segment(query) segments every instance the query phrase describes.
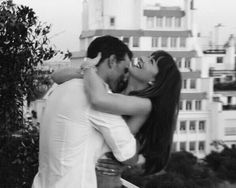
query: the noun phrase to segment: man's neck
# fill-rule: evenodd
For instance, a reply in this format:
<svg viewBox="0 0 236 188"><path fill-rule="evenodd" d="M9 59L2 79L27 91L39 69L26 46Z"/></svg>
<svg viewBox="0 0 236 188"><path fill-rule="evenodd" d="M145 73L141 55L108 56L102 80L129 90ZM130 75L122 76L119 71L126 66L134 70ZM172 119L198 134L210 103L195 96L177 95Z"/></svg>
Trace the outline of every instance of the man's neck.
<svg viewBox="0 0 236 188"><path fill-rule="evenodd" d="M107 72L102 65L102 64L97 67L97 72L98 76L102 78L102 80L106 83L108 83L107 73L105 72Z"/></svg>

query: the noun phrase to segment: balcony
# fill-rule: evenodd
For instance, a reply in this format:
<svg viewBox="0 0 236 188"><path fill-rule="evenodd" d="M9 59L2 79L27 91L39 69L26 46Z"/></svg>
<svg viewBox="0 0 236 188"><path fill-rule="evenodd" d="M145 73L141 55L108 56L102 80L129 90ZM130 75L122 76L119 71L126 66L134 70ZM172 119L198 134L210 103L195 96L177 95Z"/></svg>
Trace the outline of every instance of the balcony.
<svg viewBox="0 0 236 188"><path fill-rule="evenodd" d="M209 73L210 76L213 77L218 77L224 75L236 75L236 70L215 70L212 68L210 68Z"/></svg>
<svg viewBox="0 0 236 188"><path fill-rule="evenodd" d="M236 110L236 105L223 105L223 110L227 110L225 111L230 110Z"/></svg>
<svg viewBox="0 0 236 188"><path fill-rule="evenodd" d="M215 83L214 86L214 91L236 91L236 81L232 81L234 82L229 82L219 83Z"/></svg>

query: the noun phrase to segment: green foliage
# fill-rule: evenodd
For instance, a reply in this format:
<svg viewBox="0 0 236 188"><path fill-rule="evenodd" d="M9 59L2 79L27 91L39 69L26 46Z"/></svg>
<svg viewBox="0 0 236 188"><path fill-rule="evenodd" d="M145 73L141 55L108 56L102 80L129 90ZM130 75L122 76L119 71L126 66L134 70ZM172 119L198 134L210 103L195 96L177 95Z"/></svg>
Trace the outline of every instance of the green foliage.
<svg viewBox="0 0 236 188"><path fill-rule="evenodd" d="M124 178L138 186L142 188L157 188L155 187L162 188L215 188L218 181L213 172L203 163L198 162L197 158L192 154L188 152L183 151L181 152L177 152L172 154L170 160L166 169L163 173L146 176L144 176L142 167L140 166L133 167L133 168L126 171L123 175Z"/></svg>
<svg viewBox="0 0 236 188"><path fill-rule="evenodd" d="M29 102L42 98L53 84L54 83L52 79L51 78L51 73L52 72L48 71L37 70L35 74L34 86L35 86L32 92L32 95L28 98L29 100Z"/></svg>
<svg viewBox="0 0 236 188"><path fill-rule="evenodd" d="M6 135L18 130L22 127L23 119L22 113L23 113L22 109L23 103L25 98L31 98L34 87L35 73L37 69L37 66L45 60L52 58L57 52L49 45L49 41L47 36L50 31L50 26L39 22L33 10L26 6L16 6L10 1L1 2L0 9L0 80L1 84L0 91L0 122L2 134Z"/></svg>
<svg viewBox="0 0 236 188"><path fill-rule="evenodd" d="M184 151L180 152L177 152L171 155L171 158L167 167L166 171L169 172L173 172L181 175L186 178L192 178L193 175L194 177L195 167L196 163L197 165L197 158L192 154L188 152Z"/></svg>
<svg viewBox="0 0 236 188"><path fill-rule="evenodd" d="M13 188L27 188L31 187L32 181L38 169L38 150L39 140L38 127L34 126L29 122L25 122L25 129L19 131L9 138L8 142L1 148L0 153L0 187Z"/></svg>
<svg viewBox="0 0 236 188"><path fill-rule="evenodd" d="M203 163L198 162L197 158L192 154L188 152L183 151L181 152L177 152L172 154L171 158L168 165L166 169L166 174L157 176L152 178L152 180L150 180L146 186L146 188L150 188L155 186L154 185L159 188L177 188L181 187L188 188L212 188L216 187L216 184L217 180L211 170L207 168L205 164Z"/></svg>
<svg viewBox="0 0 236 188"><path fill-rule="evenodd" d="M224 180L228 181L232 183L236 183L236 148L229 148L226 146L224 146L224 149L220 152L216 152L214 151L205 157L205 160L208 165L215 173L218 178Z"/></svg>
<svg viewBox="0 0 236 188"><path fill-rule="evenodd" d="M184 188L184 181L178 174L172 173L168 173L163 175L158 176L154 176L146 185L145 188L176 188Z"/></svg>
<svg viewBox="0 0 236 188"><path fill-rule="evenodd" d="M26 6L18 6L13 4L11 0L1 2L0 7L0 92L0 186L5 188L30 187L31 181L37 170L38 160L38 129L24 120L23 113L23 106L25 102L35 99L35 92L42 85L51 83L45 83L48 78L43 77L36 67L42 63L42 62L51 58L58 53L63 53L55 50L50 44L48 37L50 30L50 25L48 25L39 21L33 9ZM69 57L70 53L66 53L64 57Z"/></svg>

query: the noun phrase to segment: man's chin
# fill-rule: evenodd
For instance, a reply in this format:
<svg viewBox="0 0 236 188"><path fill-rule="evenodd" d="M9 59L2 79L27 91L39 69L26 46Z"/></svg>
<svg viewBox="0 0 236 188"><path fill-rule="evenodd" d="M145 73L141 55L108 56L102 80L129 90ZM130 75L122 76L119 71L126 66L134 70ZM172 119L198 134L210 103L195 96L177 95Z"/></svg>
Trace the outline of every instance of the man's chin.
<svg viewBox="0 0 236 188"><path fill-rule="evenodd" d="M128 82L126 81L119 81L117 85L114 90L111 90L115 93L122 93L126 88L128 84Z"/></svg>

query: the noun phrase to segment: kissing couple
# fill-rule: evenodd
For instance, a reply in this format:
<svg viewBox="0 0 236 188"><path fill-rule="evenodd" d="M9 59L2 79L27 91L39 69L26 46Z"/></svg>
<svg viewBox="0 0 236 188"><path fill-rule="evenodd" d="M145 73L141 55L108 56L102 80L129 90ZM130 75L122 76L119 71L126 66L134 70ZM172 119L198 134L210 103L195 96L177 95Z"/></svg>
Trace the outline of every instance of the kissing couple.
<svg viewBox="0 0 236 188"><path fill-rule="evenodd" d="M143 162L144 176L157 173L164 169L168 163L178 111L181 86L181 75L171 55L164 51L155 51L148 57L133 58L133 54L125 44L116 37L108 36L101 36L92 41L87 50L87 59L80 69L74 68L68 68L57 71L51 76L58 85L52 92L47 100L40 127L39 168L31 188L116 188L123 187L120 176L122 171L125 167L134 165Z"/></svg>

